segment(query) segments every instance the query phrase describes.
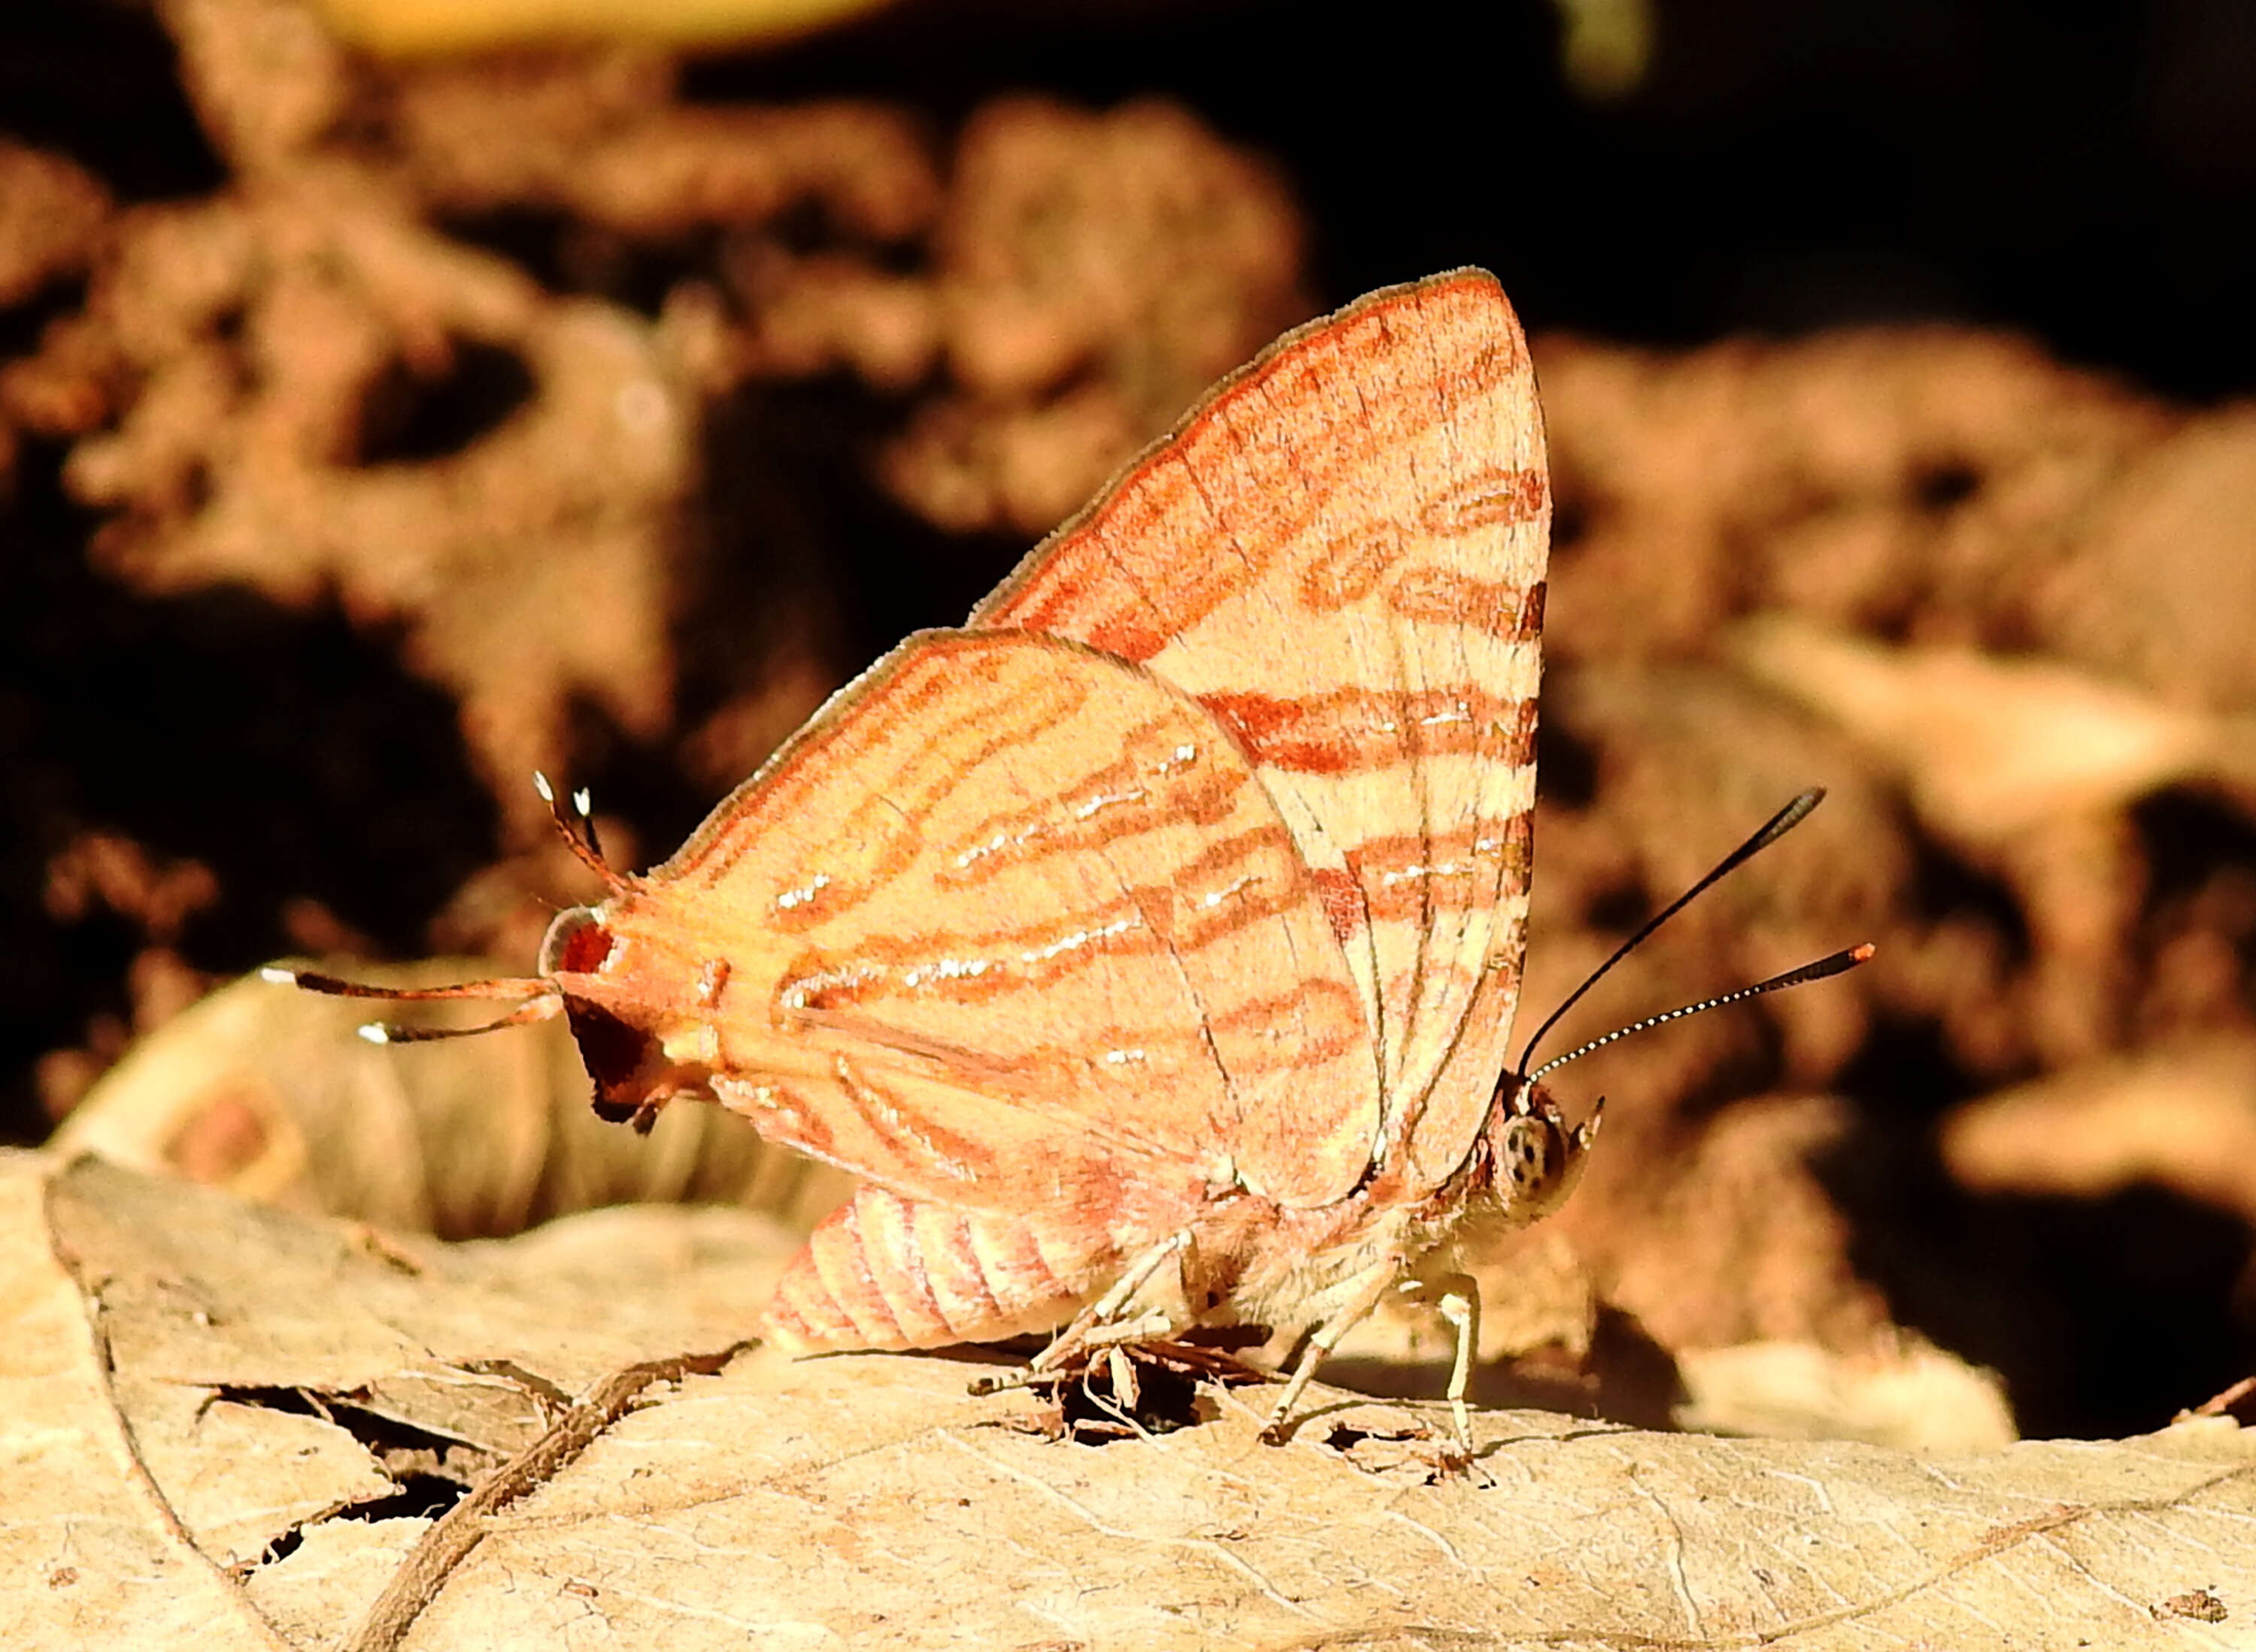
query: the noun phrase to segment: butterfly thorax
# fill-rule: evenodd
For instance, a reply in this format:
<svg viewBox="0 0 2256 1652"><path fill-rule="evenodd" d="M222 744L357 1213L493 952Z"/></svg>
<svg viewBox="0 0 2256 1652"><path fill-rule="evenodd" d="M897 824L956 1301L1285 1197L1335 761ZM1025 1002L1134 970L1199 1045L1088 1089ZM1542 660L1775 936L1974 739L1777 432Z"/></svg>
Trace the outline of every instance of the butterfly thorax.
<svg viewBox="0 0 2256 1652"><path fill-rule="evenodd" d="M1571 1194L1585 1163L1597 1119L1570 1129L1549 1091L1508 1072L1499 1079L1489 1114L1466 1157L1453 1174L1421 1197L1401 1197L1383 1174L1337 1204L1318 1210L1289 1211L1259 1199L1218 1199L1203 1212L1185 1263L1183 1283L1192 1317L1289 1326L1327 1318L1367 1270L1384 1267L1406 1275L1467 1227L1523 1226L1549 1215Z"/></svg>

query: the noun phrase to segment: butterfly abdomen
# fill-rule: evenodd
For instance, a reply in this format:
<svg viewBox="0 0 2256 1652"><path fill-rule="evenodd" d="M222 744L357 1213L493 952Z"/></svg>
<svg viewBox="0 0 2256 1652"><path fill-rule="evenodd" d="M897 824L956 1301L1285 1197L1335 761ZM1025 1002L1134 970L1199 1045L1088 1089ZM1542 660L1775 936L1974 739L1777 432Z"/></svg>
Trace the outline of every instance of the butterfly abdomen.
<svg viewBox="0 0 2256 1652"><path fill-rule="evenodd" d="M907 1200L867 1184L817 1227L787 1268L767 1311L765 1329L778 1343L793 1349L905 1349L937 1347L1048 1331L1072 1317L1118 1264L1109 1246L1092 1255L1064 1232L1047 1232L1017 1218Z"/></svg>

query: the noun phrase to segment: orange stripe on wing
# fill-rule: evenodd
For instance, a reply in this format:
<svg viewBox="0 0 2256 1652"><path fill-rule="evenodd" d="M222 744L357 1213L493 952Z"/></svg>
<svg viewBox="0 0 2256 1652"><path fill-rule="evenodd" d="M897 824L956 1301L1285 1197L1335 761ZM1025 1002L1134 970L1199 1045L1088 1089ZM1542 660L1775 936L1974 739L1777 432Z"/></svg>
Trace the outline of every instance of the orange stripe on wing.
<svg viewBox="0 0 2256 1652"><path fill-rule="evenodd" d="M1253 778L1234 762L1213 763L1186 734L1185 722L1154 720L1128 733L1121 758L1016 809L988 814L936 850L940 863L933 880L943 888L966 888L991 879L1009 868L1097 851L1127 836L1188 824L1213 826L1229 818Z"/></svg>
<svg viewBox="0 0 2256 1652"><path fill-rule="evenodd" d="M1358 493L1384 461L1433 429L1521 388L1527 361L1516 323L1485 277L1400 292L1283 339L1119 477L1096 505L1054 534L973 618L974 625L1012 625L1069 636L1130 660L1146 661L1265 573L1276 556L1304 532L1343 487ZM1487 522L1526 520L1542 508L1524 471L1494 471L1433 503L1450 533ZM1402 349L1392 339L1398 318L1444 337L1466 326L1487 335L1481 348L1455 358ZM1188 542L1229 546L1230 554L1185 559L1177 548ZM1298 426L1289 443L1273 438L1287 423Z"/></svg>
<svg viewBox="0 0 2256 1652"><path fill-rule="evenodd" d="M1438 907L1487 907L1496 903L1499 887L1507 894L1526 890L1532 859L1532 811L1522 811L1508 818L1430 837L1400 835L1371 840L1346 851L1350 873L1357 893L1357 911L1374 919L1422 920Z"/></svg>
<svg viewBox="0 0 2256 1652"><path fill-rule="evenodd" d="M1235 733L1257 766L1332 776L1392 767L1412 758L1467 753L1515 767L1533 759L1536 701L1497 695L1468 688L1409 691L1348 688L1313 697L1282 697L1257 693L1220 693L1201 696L1201 702Z"/></svg>
<svg viewBox="0 0 2256 1652"><path fill-rule="evenodd" d="M914 996L969 1005L1002 993L1053 986L1107 959L1195 952L1239 931L1294 911L1305 897L1307 879L1288 833L1273 825L1231 834L1176 866L1167 881L1139 884L1041 921L977 931L930 928L897 936L876 933L857 937L850 959L842 962L813 950L801 956L777 983L775 1000L786 1013L832 1011L887 999Z"/></svg>

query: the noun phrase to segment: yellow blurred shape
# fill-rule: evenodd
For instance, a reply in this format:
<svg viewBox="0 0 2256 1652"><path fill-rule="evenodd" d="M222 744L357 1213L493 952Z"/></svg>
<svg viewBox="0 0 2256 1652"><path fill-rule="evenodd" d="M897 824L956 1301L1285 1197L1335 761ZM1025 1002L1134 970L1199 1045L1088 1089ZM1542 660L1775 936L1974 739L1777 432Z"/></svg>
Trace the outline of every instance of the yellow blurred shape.
<svg viewBox="0 0 2256 1652"><path fill-rule="evenodd" d="M2054 819L2119 808L2156 788L2197 776L2244 790L2256 786L2256 722L2172 704L2143 689L2048 659L2006 660L1962 648L1891 646L1775 613L1742 621L1728 646L1749 674L1840 727L1900 775L1928 823L1968 844L1993 844Z"/></svg>
<svg viewBox="0 0 2256 1652"><path fill-rule="evenodd" d="M883 0L314 0L314 8L340 39L384 55L416 55L469 52L511 46L627 39L668 46L716 46L766 41L812 32L886 3Z"/></svg>
<svg viewBox="0 0 2256 1652"><path fill-rule="evenodd" d="M1590 101L1603 102L1629 95L1639 89L1648 74L1653 53L1656 22L1652 0L1553 0L1561 19L1561 49L1564 74L1575 91Z"/></svg>

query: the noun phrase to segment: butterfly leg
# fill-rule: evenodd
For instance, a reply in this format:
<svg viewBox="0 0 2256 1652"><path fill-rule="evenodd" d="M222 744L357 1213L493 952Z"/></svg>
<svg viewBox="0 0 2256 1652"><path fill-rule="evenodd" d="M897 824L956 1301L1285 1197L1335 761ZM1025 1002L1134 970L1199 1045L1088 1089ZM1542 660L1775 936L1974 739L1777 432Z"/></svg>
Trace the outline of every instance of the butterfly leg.
<svg viewBox="0 0 2256 1652"><path fill-rule="evenodd" d="M1451 1407L1454 1429L1459 1447L1469 1460L1473 1451L1466 1398L1471 1359L1478 1344L1481 1300L1477 1281L1465 1273L1453 1272L1427 1279L1413 1277L1401 1280L1395 1288L1406 1299L1431 1306L1455 1331L1456 1349L1447 1394Z"/></svg>
<svg viewBox="0 0 2256 1652"><path fill-rule="evenodd" d="M1259 1437L1265 1444L1282 1444L1290 1437L1285 1423L1322 1362L1328 1358L1345 1334L1371 1313L1400 1275L1400 1263L1391 1256L1351 1279L1346 1303L1312 1334Z"/></svg>
<svg viewBox="0 0 2256 1652"><path fill-rule="evenodd" d="M1168 1262L1179 1260L1190 1244L1190 1235L1185 1232L1170 1236L1132 1260L1112 1287L1085 1308L1026 1368L1007 1376L983 1380L973 1386L975 1393L991 1393L1027 1385L1045 1374L1083 1359L1101 1349L1117 1349L1125 1344L1163 1340L1177 1328L1171 1315L1157 1308L1130 1320L1120 1317L1138 1294Z"/></svg>

